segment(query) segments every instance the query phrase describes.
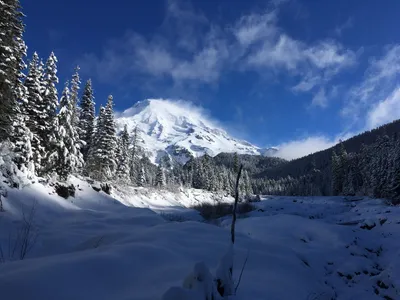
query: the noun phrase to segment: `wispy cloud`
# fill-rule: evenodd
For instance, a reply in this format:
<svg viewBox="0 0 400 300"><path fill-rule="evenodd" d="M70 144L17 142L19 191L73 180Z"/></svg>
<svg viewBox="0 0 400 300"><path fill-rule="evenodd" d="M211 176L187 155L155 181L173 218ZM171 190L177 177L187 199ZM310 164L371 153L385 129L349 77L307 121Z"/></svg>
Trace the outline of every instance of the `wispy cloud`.
<svg viewBox="0 0 400 300"><path fill-rule="evenodd" d="M312 106L318 106L323 108L327 107L328 103L328 99L326 95L325 89L324 88L320 88L319 90L314 96L312 100Z"/></svg>
<svg viewBox="0 0 400 300"><path fill-rule="evenodd" d="M340 37L343 33L344 31L353 27L354 25L354 19L351 17L349 17L345 22L337 26L334 31L335 35L339 36Z"/></svg>
<svg viewBox="0 0 400 300"><path fill-rule="evenodd" d="M276 35L277 33L276 23L278 18L276 9L271 11L267 11L261 14L253 14L242 16L236 23L233 28L233 33L238 41L242 46L247 47L256 42L261 40L268 39Z"/></svg>
<svg viewBox="0 0 400 300"><path fill-rule="evenodd" d="M350 90L347 101L340 113L344 116L355 122L365 121L363 117L369 110L377 107L378 103L382 102L387 104L393 102L388 100L395 92L398 87L400 78L400 45L392 45L387 47L384 53L381 57L371 59L363 80L361 83L355 86ZM367 127L374 123L367 120L368 124L364 125Z"/></svg>
<svg viewBox="0 0 400 300"><path fill-rule="evenodd" d="M292 91L296 93L303 92L323 91L328 84L334 77L342 71L356 64L358 53L346 48L337 41L332 39L319 40L312 43L308 43L294 38L286 33L283 29L278 26L278 11L274 10L268 14L252 14L242 18L235 26L236 32L236 36L240 44L246 47L247 51L245 56L243 56L243 63L250 69L256 69L263 73L270 71L277 72L282 72L298 80L298 83L292 87ZM322 102L322 92L319 92L318 96L313 103L314 105L318 99L320 104L312 106L326 107L329 99L327 94Z"/></svg>
<svg viewBox="0 0 400 300"><path fill-rule="evenodd" d="M332 79L336 74L355 63L356 54L334 40L323 40L307 43L290 36L278 23L280 1L261 12L245 14L230 24L218 24L209 20L202 14L185 2L171 0L167 2L165 17L160 28L151 35L144 36L136 32L130 31L123 36L109 41L104 47L101 55L88 54L83 57L80 63L83 71L96 74L100 80L108 82L118 82L131 79L145 81L147 87L151 81L163 81L179 87L203 84L214 86L218 84L223 72L239 71L243 72L256 70L263 74L281 72L298 80L298 84L292 90L296 92L310 91L316 88L320 88Z"/></svg>
<svg viewBox="0 0 400 300"><path fill-rule="evenodd" d="M366 128L371 129L400 118L400 87L396 87L392 94L382 101L379 102L372 107L368 112L367 117Z"/></svg>

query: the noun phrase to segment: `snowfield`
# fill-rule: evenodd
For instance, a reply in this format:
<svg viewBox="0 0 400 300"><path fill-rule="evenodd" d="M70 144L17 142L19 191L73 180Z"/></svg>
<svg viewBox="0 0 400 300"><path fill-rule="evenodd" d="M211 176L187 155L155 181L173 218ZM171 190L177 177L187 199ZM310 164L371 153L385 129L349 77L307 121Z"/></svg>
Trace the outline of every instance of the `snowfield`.
<svg viewBox="0 0 400 300"><path fill-rule="evenodd" d="M115 188L111 195L94 191L86 181L74 179L74 184L78 186L75 198L64 199L54 194L51 187L34 184L21 190L9 189L7 197L3 201L5 212L0 212L0 242L5 262L0 264L0 283L1 299L36 300L52 299L159 300L165 291L172 286L181 286L184 278L190 273L197 262L204 262L213 273L230 242L229 230L230 218L221 219L218 226L205 223L197 212L187 207L203 202L213 202L220 197L200 190L184 190L173 192L127 187ZM281 197L265 196L256 206L256 210L238 218L234 260L234 277L237 282L244 260L248 258L237 294L229 299L241 300L290 299L400 299L400 207L387 207L381 200L365 198L319 197ZM32 233L36 238L36 243L24 260L9 259L9 252L20 224L22 211L27 216L34 204L35 209ZM221 201L233 201L228 196Z"/></svg>

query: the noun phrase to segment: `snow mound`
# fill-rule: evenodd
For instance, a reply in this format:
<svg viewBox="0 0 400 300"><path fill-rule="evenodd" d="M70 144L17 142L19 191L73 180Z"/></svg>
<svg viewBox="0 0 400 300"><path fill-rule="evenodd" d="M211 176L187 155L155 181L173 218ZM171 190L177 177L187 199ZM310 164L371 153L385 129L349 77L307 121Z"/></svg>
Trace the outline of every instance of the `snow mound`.
<svg viewBox="0 0 400 300"><path fill-rule="evenodd" d="M217 226L203 222L188 206L194 201L213 201L207 193L197 190L173 192L119 187L113 188L110 195L96 191L86 181L75 178L76 197L65 199L56 195L51 187L34 184L21 190L10 189L3 201L5 212L0 212L0 242L7 261L0 263L0 287L2 298L23 300L50 299L147 300L162 299L197 299L203 290L210 294L210 274L217 274L221 277L230 277L221 271L232 264L231 253L221 261L230 243L230 219L226 218ZM235 296L230 296L230 300L333 299L400 299L400 267L400 207L387 207L380 200L367 198L352 203L341 197L268 197L256 204L256 210L237 220L233 260L233 279L236 287L242 266L247 259L240 285ZM35 202L36 208L32 230L38 233L36 243L24 260L7 260L8 242L14 239L15 230L21 226L21 212L30 208ZM186 216L185 222L169 221L161 215L166 212ZM370 224L370 220L375 220L376 226L370 230L361 229L362 224Z"/></svg>

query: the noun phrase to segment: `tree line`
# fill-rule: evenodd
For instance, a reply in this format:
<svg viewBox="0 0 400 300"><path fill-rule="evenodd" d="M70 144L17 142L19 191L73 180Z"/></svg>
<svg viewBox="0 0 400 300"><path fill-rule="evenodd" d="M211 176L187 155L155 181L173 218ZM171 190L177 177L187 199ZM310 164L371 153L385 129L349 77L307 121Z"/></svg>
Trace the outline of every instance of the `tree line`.
<svg viewBox="0 0 400 300"><path fill-rule="evenodd" d="M70 80L66 82L60 96L57 87L59 80L57 74L57 56L52 52L45 62L34 52L27 66L25 63L27 48L23 38L24 29L23 14L18 0L0 1L0 26L1 30L0 41L0 142L8 144L13 153L13 159L19 170L31 176L54 177L65 182L70 174L82 174L102 181L111 179L140 186L148 184L163 186L166 182L164 170L153 165L140 149L138 129L128 134L126 126L121 133L117 133L113 108L113 95L108 96L106 106L101 106L96 117L93 87L90 79L85 82L80 96L81 83L79 67L75 68Z"/></svg>

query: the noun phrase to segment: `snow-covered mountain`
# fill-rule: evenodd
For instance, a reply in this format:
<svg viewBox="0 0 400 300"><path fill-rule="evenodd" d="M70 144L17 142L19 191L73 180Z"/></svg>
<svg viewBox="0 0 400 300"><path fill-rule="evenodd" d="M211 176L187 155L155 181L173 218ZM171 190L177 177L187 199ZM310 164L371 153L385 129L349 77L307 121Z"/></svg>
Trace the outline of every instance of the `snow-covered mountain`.
<svg viewBox="0 0 400 300"><path fill-rule="evenodd" d="M118 130L122 130L126 123L129 132L132 132L137 125L140 134L142 145L151 161L155 162L159 162L162 157L166 155L180 163L184 163L189 160L192 156L197 157L206 154L214 156L222 152L236 152L240 154L252 154L256 155L263 154L266 150L260 148L245 141L234 138L230 136L216 124L208 118L205 112L199 108L182 101L174 101L158 99L149 99L137 103L132 107L117 115L116 121Z"/></svg>

